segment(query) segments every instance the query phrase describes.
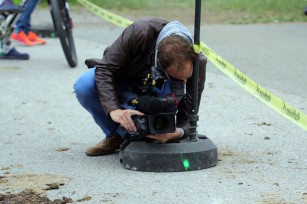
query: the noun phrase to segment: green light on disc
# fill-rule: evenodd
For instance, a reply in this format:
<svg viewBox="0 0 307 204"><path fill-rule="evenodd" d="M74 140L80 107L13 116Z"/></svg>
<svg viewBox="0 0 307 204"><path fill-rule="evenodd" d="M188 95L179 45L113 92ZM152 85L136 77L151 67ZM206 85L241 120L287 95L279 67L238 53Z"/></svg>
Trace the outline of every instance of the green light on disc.
<svg viewBox="0 0 307 204"><path fill-rule="evenodd" d="M183 165L185 168L186 171L190 166L190 164L188 160L189 159L185 159L183 162Z"/></svg>

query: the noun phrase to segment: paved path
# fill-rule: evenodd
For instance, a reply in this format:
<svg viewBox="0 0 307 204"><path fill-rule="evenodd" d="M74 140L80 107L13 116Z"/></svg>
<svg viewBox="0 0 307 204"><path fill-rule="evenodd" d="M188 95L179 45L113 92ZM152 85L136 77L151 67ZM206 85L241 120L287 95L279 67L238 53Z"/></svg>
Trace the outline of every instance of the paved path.
<svg viewBox="0 0 307 204"><path fill-rule="evenodd" d="M137 172L124 169L119 162L117 154L93 158L85 157L84 150L89 146L98 142L103 136L90 117L79 105L72 90L72 86L76 78L85 71L84 60L90 57L101 57L104 48L116 38L122 29L113 26L91 15L84 17L81 13L74 16L76 26L74 32L79 61L79 66L73 69L68 67L61 48L58 39L47 39L47 45L32 48L17 46L21 50L31 53L31 61L0 61L0 150L1 154L0 163L0 187L1 192L9 191L13 192L27 188L41 190L47 183L60 182L65 183L57 190L47 191L48 196L53 199L65 196L75 200L90 196L88 203L237 203L307 203L307 171L306 132L267 107L238 86L209 63L207 75L206 89L202 99L198 132L205 134L217 145L219 153L219 162L216 167L192 172L164 173ZM254 80L299 109L306 113L306 64L307 24L233 25L204 25L202 27L202 41Z"/></svg>

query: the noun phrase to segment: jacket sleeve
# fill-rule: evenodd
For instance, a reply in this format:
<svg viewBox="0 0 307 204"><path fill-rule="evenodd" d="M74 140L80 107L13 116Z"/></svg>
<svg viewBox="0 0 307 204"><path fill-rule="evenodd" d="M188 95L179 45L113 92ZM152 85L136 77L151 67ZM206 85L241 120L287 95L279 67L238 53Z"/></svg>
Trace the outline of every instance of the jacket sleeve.
<svg viewBox="0 0 307 204"><path fill-rule="evenodd" d="M121 108L118 100L114 81L116 76L119 76L122 72L126 72L129 66L127 66L131 60L133 60L140 52L144 52L146 44L147 38L147 32L146 26L140 25L140 23L134 23L125 29L115 42L110 46L105 51L103 59L95 63L96 68L95 73L95 79L100 101L104 111L108 114L113 110Z"/></svg>
<svg viewBox="0 0 307 204"><path fill-rule="evenodd" d="M187 88L187 92L185 98L182 99L178 105L177 120L177 127L179 127L183 128L184 132L184 134L183 138L186 138L190 133L190 125L189 116L191 115L192 111L192 102L193 92L192 79L188 79L186 86ZM206 66L207 60L205 56L204 55L200 55L199 68L198 89L198 106L196 111L198 112L200 102L202 93L205 87L206 71Z"/></svg>

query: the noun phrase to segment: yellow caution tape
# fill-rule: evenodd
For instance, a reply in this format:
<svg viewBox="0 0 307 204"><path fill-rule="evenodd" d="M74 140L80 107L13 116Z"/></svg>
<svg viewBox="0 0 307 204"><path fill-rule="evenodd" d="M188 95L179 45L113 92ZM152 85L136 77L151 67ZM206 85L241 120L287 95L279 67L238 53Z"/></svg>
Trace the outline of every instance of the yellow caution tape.
<svg viewBox="0 0 307 204"><path fill-rule="evenodd" d="M77 1L93 13L114 24L124 28L132 24L133 22L127 19L123 18L108 11L86 0L77 0Z"/></svg>
<svg viewBox="0 0 307 204"><path fill-rule="evenodd" d="M236 68L218 55L206 45L202 42L198 45L194 45L194 49L197 54L201 52L220 70L238 84L254 96L280 114L286 118L302 128L307 131L307 115L297 109L279 98L251 79L249 78ZM112 23L124 28L132 24L133 22L127 19L123 18L108 11L86 0L76 0L81 4L95 14L99 16Z"/></svg>
<svg viewBox="0 0 307 204"><path fill-rule="evenodd" d="M220 70L238 84L254 96L273 109L289 120L301 127L305 130L307 130L307 118L306 114L305 114L279 98L271 93L263 87L258 84L254 81L246 76L236 68L229 63L218 55L202 42L200 44L200 49L213 64Z"/></svg>

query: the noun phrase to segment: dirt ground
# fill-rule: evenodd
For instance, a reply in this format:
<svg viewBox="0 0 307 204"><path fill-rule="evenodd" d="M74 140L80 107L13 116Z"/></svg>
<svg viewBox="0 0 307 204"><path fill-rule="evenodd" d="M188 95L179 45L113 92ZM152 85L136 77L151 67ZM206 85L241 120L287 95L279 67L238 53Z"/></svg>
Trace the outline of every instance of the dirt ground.
<svg viewBox="0 0 307 204"><path fill-rule="evenodd" d="M17 193L11 193L9 192L5 194L0 194L0 203L7 204L55 204L59 204L74 203L73 199L65 197L64 197L60 199L50 200L47 196L42 193L39 193L31 189L27 189ZM80 202L87 201L91 199L90 197L85 197L85 198L77 200L76 202Z"/></svg>
<svg viewBox="0 0 307 204"><path fill-rule="evenodd" d="M33 190L29 189L28 189L19 193L13 194L12 193L0 194L0 203L4 203L17 204L21 203L26 204L40 203L43 204L57 204L72 203L72 199L68 198L57 199L53 201L52 201L48 198L45 196L38 193Z"/></svg>
<svg viewBox="0 0 307 204"><path fill-rule="evenodd" d="M0 192L0 204L61 204L87 201L92 198L88 196L73 201L73 199L65 197L59 198L52 201L47 197L46 192L51 190L55 190L59 189L70 182L70 178L67 178L51 174L23 174L15 175L10 173L10 169L18 168L18 166L10 166L6 167L2 167L1 169L4 173L4 175L0 177L0 182L1 186L5 187L8 191L2 194ZM13 190L15 192L10 192Z"/></svg>

